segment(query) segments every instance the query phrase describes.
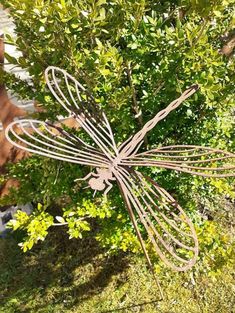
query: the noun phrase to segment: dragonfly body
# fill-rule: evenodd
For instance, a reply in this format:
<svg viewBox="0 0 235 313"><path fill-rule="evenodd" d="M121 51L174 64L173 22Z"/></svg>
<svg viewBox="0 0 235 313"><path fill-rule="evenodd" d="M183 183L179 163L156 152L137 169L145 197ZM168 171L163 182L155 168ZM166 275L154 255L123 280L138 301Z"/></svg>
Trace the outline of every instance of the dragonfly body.
<svg viewBox="0 0 235 313"><path fill-rule="evenodd" d="M88 184L90 187L92 189L96 191L101 191L105 189L108 185L108 187L104 192L105 196L112 187L112 184L109 182L116 180L115 176L113 175L114 173L114 168L115 167L111 166L107 169L108 168L96 168L96 173L91 172L82 180L90 178L88 182ZM92 178L89 177L93 176L92 177Z"/></svg>
<svg viewBox="0 0 235 313"><path fill-rule="evenodd" d="M82 179L83 180L87 180L89 177L88 183L89 187L94 190L97 191L101 191L105 190L103 195L105 195L109 192L113 185L110 181L115 181L117 176L118 170L119 168L124 167L122 168L127 168L127 166L122 166L121 163L121 158L120 154L116 154L118 155L110 160L108 160L109 164L108 168L97 168L95 169L96 173L92 172Z"/></svg>

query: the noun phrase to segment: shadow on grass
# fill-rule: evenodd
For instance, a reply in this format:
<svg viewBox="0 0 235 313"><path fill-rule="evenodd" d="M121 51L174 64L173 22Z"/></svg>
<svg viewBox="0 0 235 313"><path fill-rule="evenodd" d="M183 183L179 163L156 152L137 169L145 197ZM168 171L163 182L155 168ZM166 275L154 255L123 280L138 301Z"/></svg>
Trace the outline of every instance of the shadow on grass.
<svg viewBox="0 0 235 313"><path fill-rule="evenodd" d="M0 263L2 269L0 273L0 283L1 287L0 296L0 301L3 307L8 305L11 299L18 299L19 305L19 312L32 312L29 302L34 301L34 297L39 297L44 299L33 306L33 311L37 312L51 303L67 302L65 308L70 308L79 303L101 292L107 286L114 275L124 272L127 267L128 262L126 256L122 254L104 257L103 251L95 240L90 238L86 238L81 240L68 240L68 236L62 231L54 229L46 241L38 245L29 252L23 254L17 245L17 241L11 236L0 240ZM86 275L81 275L82 271L86 271Z"/></svg>

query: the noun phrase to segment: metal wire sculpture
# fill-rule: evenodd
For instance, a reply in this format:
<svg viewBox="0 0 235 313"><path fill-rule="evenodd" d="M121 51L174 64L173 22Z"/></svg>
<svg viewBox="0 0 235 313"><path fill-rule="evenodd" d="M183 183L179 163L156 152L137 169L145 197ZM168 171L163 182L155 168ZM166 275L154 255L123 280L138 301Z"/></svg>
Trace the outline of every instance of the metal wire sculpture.
<svg viewBox="0 0 235 313"><path fill-rule="evenodd" d="M135 170L134 166L150 166L171 169L182 172L208 177L222 177L235 176L234 170L235 166L229 163L234 160L235 154L216 149L193 145L179 145L167 146L140 153L138 151L146 134L161 120L180 105L183 101L195 93L198 89L198 85L193 85L182 93L180 97L172 102L152 119L138 132L118 147L115 142L112 130L105 114L100 108L90 93L74 78L62 69L50 66L46 70L45 75L47 84L54 97L62 106L79 124L92 139L96 147L91 146L76 135L50 123L31 119L19 120L12 123L6 128L6 137L14 145L19 148L48 157L78 164L91 166L96 168L96 172L92 172L84 178L92 189L102 191L106 194L113 187L112 182L116 181L119 187L138 238L150 268L153 268L149 252L156 252L165 264L177 271L184 271L192 267L196 261L198 254L198 240L192 223L181 207L170 194L149 177ZM144 227L148 235L144 238L139 228L138 223ZM148 252L146 246L146 239L148 243Z"/></svg>

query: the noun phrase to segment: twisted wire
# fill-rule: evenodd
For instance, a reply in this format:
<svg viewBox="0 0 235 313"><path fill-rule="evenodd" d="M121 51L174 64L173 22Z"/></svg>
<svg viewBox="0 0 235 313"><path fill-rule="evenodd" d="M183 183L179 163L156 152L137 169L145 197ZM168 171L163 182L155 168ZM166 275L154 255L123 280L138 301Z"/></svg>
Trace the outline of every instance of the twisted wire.
<svg viewBox="0 0 235 313"><path fill-rule="evenodd" d="M198 89L198 85L192 85L191 87L184 91L182 95L177 99L173 101L164 109L157 114L154 118L147 122L143 128L138 132L136 133L130 143L126 144L126 146L122 149L120 153L122 157L126 157L130 155L138 144L138 143L142 141L146 134L148 132L161 120L165 118L170 112L178 107L182 102L195 93Z"/></svg>

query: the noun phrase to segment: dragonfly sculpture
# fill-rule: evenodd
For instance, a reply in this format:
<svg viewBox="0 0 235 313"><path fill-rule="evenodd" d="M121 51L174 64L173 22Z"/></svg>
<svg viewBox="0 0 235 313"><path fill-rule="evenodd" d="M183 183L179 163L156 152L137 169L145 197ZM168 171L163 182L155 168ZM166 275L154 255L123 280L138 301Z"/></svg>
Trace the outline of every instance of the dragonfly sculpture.
<svg viewBox="0 0 235 313"><path fill-rule="evenodd" d="M47 84L54 97L62 106L78 123L93 141L95 145L90 145L76 135L49 122L30 119L18 120L10 124L6 130L6 137L12 144L21 149L47 157L92 167L96 170L82 179L87 180L89 187L96 191L103 191L105 195L112 188L114 181L118 184L136 233L150 268L152 268L152 262L149 251L157 253L164 263L174 270L179 271L185 271L193 266L198 256L198 242L195 230L192 223L181 207L170 194L149 177L137 171L134 167L158 167L208 177L222 177L235 176L233 163L235 155L228 152L203 146L189 145L181 145L165 146L144 152L138 152L146 135L153 127L186 99L195 93L198 89L198 85L193 85L183 92L181 96L172 102L152 119L139 131L119 146L115 142L112 130L106 116L94 99L90 92L83 87L79 82L64 70L59 68L50 66L46 70L45 75ZM146 230L144 234L139 227Z"/></svg>

